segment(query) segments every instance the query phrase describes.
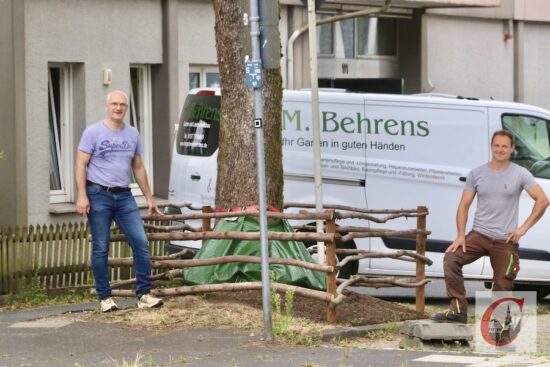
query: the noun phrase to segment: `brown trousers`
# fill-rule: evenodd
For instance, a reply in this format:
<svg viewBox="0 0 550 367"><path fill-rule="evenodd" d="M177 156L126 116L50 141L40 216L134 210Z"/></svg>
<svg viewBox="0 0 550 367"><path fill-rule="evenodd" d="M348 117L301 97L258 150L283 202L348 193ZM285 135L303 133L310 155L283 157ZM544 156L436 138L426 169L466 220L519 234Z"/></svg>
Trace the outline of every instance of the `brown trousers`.
<svg viewBox="0 0 550 367"><path fill-rule="evenodd" d="M489 256L493 272L493 291L511 291L513 288L513 282L519 270L518 244L490 238L475 231L470 231L466 236L466 253L460 248L453 252L444 254L444 273L447 291L450 302L450 309L456 312L463 313L467 313L468 304L466 298L466 294L462 269L463 266L473 262L483 256Z"/></svg>

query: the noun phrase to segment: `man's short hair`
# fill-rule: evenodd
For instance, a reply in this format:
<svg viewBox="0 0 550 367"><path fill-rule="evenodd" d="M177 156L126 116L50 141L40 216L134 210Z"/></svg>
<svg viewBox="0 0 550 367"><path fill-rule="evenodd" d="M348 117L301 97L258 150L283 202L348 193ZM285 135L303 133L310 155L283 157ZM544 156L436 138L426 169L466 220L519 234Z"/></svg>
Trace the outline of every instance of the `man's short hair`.
<svg viewBox="0 0 550 367"><path fill-rule="evenodd" d="M509 138L512 146L515 146L515 138L513 134L507 130L499 130L495 132L494 132L491 140L491 144L492 144L496 136L504 136Z"/></svg>
<svg viewBox="0 0 550 367"><path fill-rule="evenodd" d="M106 104L108 104L113 94L121 94L125 97L126 101L126 103L130 103L128 96L124 91L120 90L116 90L109 92L106 97Z"/></svg>

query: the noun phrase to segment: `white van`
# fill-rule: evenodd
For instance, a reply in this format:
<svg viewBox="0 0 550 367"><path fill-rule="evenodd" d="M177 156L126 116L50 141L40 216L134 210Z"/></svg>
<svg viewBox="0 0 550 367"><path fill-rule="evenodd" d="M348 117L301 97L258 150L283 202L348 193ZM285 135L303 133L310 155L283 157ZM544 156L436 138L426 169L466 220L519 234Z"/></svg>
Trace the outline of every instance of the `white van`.
<svg viewBox="0 0 550 367"><path fill-rule="evenodd" d="M524 104L468 99L458 97L423 95L416 96L320 92L321 157L324 202L373 209L416 208L419 204L429 207L427 226L431 233L427 240L427 254L435 263L426 269L428 277L443 277L443 253L456 236L455 214L467 174L473 168L490 160L490 139L494 131L506 128L517 137L517 148L511 160L533 172L546 193L550 193L550 111ZM172 159L169 195L170 202L191 202L201 205L214 203L220 107L219 90L193 90L187 97L177 132ZM283 101L283 161L285 178L284 197L286 202L314 203L311 109L310 91L285 91ZM521 270L516 282L518 289L539 291L539 296L550 293L550 215L546 215L522 239L520 248ZM348 267L346 276L357 271L362 274L411 276L415 274L415 263L387 259L365 259ZM355 247L372 251L415 250L415 239L389 238L359 239L339 246ZM465 278L491 281L492 271L488 258L482 258L464 268ZM530 214L534 201L523 192L520 205L520 222ZM412 229L417 222L410 220L374 226L396 229ZM173 242L172 246L189 246L189 242Z"/></svg>

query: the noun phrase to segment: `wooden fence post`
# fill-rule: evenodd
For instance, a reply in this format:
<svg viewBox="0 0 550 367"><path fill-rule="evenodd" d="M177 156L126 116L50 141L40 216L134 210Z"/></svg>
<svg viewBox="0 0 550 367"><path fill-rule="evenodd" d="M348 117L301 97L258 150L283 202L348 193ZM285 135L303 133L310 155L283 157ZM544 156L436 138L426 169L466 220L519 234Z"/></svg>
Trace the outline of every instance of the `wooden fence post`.
<svg viewBox="0 0 550 367"><path fill-rule="evenodd" d="M334 297L336 296L336 275L337 275L335 267L336 267L336 244L334 241L326 242L326 257L327 265L332 266L334 271L326 274L326 291ZM328 213L330 213L330 219L326 220L326 225L325 232L329 233L334 235L336 231L336 225L334 216L335 210L328 210ZM336 308L329 303L327 310L327 321L332 324L335 324L337 320Z"/></svg>
<svg viewBox="0 0 550 367"><path fill-rule="evenodd" d="M416 252L419 255L425 256L426 246L426 217L428 212L427 207L423 206L417 206L417 211L418 215L417 220ZM420 313L424 313L425 309L425 286L423 285L416 288L416 311ZM417 282L421 281L425 279L425 263L417 258L416 263L416 280Z"/></svg>
<svg viewBox="0 0 550 367"><path fill-rule="evenodd" d="M211 222L211 218L202 218L202 230L203 232L207 232L212 231ZM202 213L213 213L211 206L205 205L206 206L202 206ZM207 240L203 240L202 243L203 246Z"/></svg>

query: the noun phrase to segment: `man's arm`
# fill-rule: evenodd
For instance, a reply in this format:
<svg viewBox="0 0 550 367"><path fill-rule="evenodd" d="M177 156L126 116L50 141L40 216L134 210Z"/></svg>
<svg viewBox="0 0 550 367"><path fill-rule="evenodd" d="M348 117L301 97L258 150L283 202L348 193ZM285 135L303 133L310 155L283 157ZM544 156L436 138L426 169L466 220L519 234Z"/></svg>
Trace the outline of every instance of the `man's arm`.
<svg viewBox="0 0 550 367"><path fill-rule="evenodd" d="M88 198L86 192L86 176L87 178L86 168L91 158L91 154L84 152L78 149L75 161L75 176L77 191L76 212L80 215L84 217L89 213L89 209L90 207Z"/></svg>
<svg viewBox="0 0 550 367"><path fill-rule="evenodd" d="M507 231L506 234L508 235L507 242L519 243L520 238L542 217L545 211L549 204L548 198L543 190L538 184L526 190L531 197L535 202L533 206L532 212L522 225L514 230Z"/></svg>
<svg viewBox="0 0 550 367"><path fill-rule="evenodd" d="M145 168L143 162L141 155L136 154L132 161L132 167L135 179L139 186L142 192L146 199L150 215L162 215L151 193L148 181L147 173Z"/></svg>
<svg viewBox="0 0 550 367"><path fill-rule="evenodd" d="M464 190L460 202L458 206L456 217L457 233L457 237L455 241L447 248L446 252L454 252L460 247L462 247L462 251L466 253L465 233L469 209L474 199L475 195L475 191Z"/></svg>

